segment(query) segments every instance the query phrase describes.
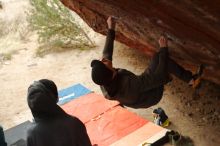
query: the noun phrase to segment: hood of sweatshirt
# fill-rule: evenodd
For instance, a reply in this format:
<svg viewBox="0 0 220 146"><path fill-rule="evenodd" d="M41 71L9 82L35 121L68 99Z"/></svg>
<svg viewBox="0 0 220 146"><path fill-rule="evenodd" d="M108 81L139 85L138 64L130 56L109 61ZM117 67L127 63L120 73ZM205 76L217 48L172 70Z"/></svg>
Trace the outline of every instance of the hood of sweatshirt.
<svg viewBox="0 0 220 146"><path fill-rule="evenodd" d="M32 84L29 86L28 90L27 99L28 105L30 109L35 120L38 120L49 119L57 117L66 115L66 114L57 104L58 99L57 90L55 83L53 81L45 79L37 81L36 81ZM53 87L55 88L50 88Z"/></svg>

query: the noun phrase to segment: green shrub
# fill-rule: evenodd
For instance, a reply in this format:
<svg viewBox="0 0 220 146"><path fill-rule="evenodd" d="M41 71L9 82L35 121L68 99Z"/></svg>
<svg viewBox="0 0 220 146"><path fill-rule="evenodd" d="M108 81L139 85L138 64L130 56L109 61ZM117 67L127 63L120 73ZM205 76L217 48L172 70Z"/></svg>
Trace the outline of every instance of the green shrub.
<svg viewBox="0 0 220 146"><path fill-rule="evenodd" d="M32 8L28 14L28 20L32 29L37 31L39 38L38 40L40 44L39 50L38 50L37 54L41 56L50 52L55 52L69 49L82 48L90 48L95 46L83 30L76 22L70 11L58 0L30 0L32 7Z"/></svg>
<svg viewBox="0 0 220 146"><path fill-rule="evenodd" d="M11 60L13 55L18 53L18 50L12 50L10 51L6 52L8 53L0 53L0 62L4 61Z"/></svg>

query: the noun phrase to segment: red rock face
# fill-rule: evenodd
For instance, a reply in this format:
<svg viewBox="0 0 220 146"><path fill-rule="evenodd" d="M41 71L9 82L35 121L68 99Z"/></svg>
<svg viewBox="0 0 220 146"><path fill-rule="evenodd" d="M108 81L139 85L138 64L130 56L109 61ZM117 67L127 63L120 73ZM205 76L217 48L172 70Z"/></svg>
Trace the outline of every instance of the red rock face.
<svg viewBox="0 0 220 146"><path fill-rule="evenodd" d="M159 49L157 41L160 35L163 34L167 35L171 41L169 45L170 56L179 63L190 69L195 71L196 67L200 64L207 64L204 75L204 78L220 84L220 0L180 0L182 1L172 0L167 1L163 0L121 0L61 0L67 7L79 14L86 23L97 32L104 34L106 34L106 20L108 16L113 15L119 18L117 29L117 35L116 40L123 43L132 48L138 49L143 52L148 56L150 56Z"/></svg>

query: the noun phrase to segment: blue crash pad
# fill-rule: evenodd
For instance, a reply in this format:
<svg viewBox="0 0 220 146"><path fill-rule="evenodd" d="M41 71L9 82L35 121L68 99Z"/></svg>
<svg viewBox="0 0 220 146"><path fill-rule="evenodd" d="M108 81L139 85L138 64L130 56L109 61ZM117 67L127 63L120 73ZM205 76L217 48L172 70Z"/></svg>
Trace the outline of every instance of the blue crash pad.
<svg viewBox="0 0 220 146"><path fill-rule="evenodd" d="M92 91L80 84L76 84L76 85L71 86L67 88L63 89L59 91L58 92L59 98L60 96L58 104L61 105L66 103L72 100L73 99L77 98L84 95L91 93Z"/></svg>

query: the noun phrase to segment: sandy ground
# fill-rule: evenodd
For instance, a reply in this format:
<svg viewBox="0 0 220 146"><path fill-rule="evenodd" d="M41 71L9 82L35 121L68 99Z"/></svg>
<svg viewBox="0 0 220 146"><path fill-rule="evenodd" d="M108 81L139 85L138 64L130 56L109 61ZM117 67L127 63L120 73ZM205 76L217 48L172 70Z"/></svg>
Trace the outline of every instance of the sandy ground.
<svg viewBox="0 0 220 146"><path fill-rule="evenodd" d="M74 50L57 54L56 53L47 55L42 58L38 58L34 57L34 53L37 46L36 36L32 35L26 39L19 39L20 36L14 37L10 34L3 38L1 38L0 53L9 50L17 50L17 54L14 55L11 61L1 62L0 69L0 88L1 92L0 99L1 103L0 110L0 124L6 129L14 126L32 118L31 114L27 106L26 99L27 88L34 80L38 80L42 78L48 78L54 81L57 85L59 90L76 83L81 83L92 90L96 92L100 93L100 89L90 80L90 61L94 58L100 58L102 49L105 38L91 31L97 46L96 48L86 51ZM168 128L176 130L183 134L192 138L196 146L220 146L220 138L220 87L210 82L204 81L199 92L200 96L196 95L194 90L178 79L174 78L174 80L166 86L163 98L159 104L153 107L146 109L134 109L128 108L129 111L135 112L139 115L152 121L152 109L158 107L164 108L173 124ZM113 63L115 67L121 67L132 71L137 74L139 74L147 67L148 59L139 52L134 49L130 49L118 43L115 46L114 58ZM10 1L10 8L8 4L9 0L2 1L6 10L0 10L1 17L6 19L9 22L18 16L10 15L5 15L7 9L13 8L13 5L16 6L16 10L22 10L27 7L27 0L22 0ZM21 11L20 16L25 11Z"/></svg>

